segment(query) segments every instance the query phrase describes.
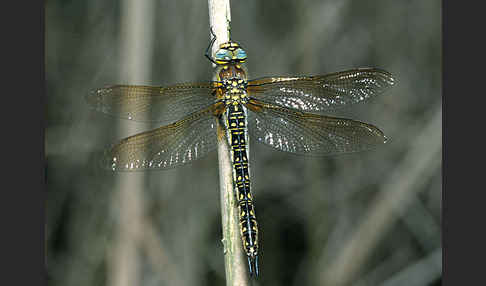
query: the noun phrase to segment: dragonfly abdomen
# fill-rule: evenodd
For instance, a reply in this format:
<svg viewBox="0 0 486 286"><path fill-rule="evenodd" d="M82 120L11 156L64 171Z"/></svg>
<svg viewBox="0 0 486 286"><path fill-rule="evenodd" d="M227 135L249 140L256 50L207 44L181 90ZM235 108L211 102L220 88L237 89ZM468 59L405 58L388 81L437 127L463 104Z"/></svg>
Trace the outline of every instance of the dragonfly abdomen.
<svg viewBox="0 0 486 286"><path fill-rule="evenodd" d="M250 268L250 275L254 272L258 276L257 254L258 256L258 229L250 186L250 178L248 154L247 118L246 109L243 105L237 104L230 104L227 108L227 133L232 155L234 189L238 206L239 216L240 234L242 238L243 246L247 255Z"/></svg>

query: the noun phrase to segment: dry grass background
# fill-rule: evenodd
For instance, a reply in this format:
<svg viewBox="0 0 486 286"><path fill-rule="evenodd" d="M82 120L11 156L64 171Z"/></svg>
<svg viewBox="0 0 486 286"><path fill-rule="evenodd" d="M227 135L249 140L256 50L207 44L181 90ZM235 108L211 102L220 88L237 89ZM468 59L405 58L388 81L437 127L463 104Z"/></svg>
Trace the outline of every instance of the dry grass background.
<svg viewBox="0 0 486 286"><path fill-rule="evenodd" d="M372 151L333 157L302 157L275 151L256 143L251 145L253 187L262 240L260 285L441 285L441 275L442 104L441 97L441 1L351 1L347 0L261 1L232 1L232 38L242 44L248 53L250 78L277 75L323 74L358 67L373 66L388 70L396 76L398 83L391 91L365 104L361 104L335 114L371 123L381 128L390 140L386 145ZM71 1L51 0L46 2L46 54L47 114L46 141L47 215L46 230L48 285L224 285L224 271L221 235L217 161L216 152L190 165L168 171L118 175L102 172L93 167L98 151L107 145L146 127L138 123L119 120L91 112L82 98L91 89L114 83L162 85L179 82L209 80L213 69L203 55L209 40L207 1L138 1L153 6L142 14L137 40L131 40L126 18L135 8L126 9L128 1L100 0ZM124 206L119 188L122 177L139 177L136 187L125 188L130 203ZM129 274L116 272L121 267L120 249L127 251ZM125 53L135 44L135 55ZM130 57L139 58L138 62L129 62ZM128 69L135 78L123 73Z"/></svg>

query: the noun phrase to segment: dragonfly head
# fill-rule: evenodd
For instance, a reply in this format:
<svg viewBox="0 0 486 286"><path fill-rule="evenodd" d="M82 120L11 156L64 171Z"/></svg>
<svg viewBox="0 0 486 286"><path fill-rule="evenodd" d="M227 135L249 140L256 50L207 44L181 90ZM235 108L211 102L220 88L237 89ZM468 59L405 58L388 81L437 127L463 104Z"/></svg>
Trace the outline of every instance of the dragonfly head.
<svg viewBox="0 0 486 286"><path fill-rule="evenodd" d="M221 44L219 49L216 51L214 59L216 63L222 65L232 63L244 63L247 57L246 52L242 49L238 43L229 41L225 43Z"/></svg>

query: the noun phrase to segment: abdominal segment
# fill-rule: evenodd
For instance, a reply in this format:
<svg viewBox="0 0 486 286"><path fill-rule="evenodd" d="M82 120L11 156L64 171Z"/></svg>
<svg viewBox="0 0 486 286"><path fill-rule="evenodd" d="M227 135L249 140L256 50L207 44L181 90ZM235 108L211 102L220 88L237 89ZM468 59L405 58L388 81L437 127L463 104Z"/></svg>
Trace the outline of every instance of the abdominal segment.
<svg viewBox="0 0 486 286"><path fill-rule="evenodd" d="M258 252L258 230L252 195L250 189L250 179L248 153L247 117L246 108L240 104L231 104L227 106L226 114L227 118L226 125L228 142L231 149L231 157L233 169L233 175L234 189L239 211L239 218L240 232L243 242L243 246L248 257L255 257Z"/></svg>

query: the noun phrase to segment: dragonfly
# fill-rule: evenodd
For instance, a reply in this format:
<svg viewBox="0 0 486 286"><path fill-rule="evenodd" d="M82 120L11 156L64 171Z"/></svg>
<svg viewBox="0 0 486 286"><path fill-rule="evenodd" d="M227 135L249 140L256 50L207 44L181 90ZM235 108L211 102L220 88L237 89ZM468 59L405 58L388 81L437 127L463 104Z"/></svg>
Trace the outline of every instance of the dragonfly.
<svg viewBox="0 0 486 286"><path fill-rule="evenodd" d="M323 75L307 76L278 76L248 80L246 64L247 54L240 44L231 40L220 45L213 57L208 52L215 42L214 36L206 52L206 56L215 66L215 75L212 81L182 83L165 86L113 85L93 90L86 98L89 105L100 112L135 121L158 122L161 127L125 138L107 149L101 159L102 167L112 171L163 170L190 163L206 155L217 148L219 140L226 141L229 147L235 197L239 214L240 235L248 261L249 275L259 276L258 262L259 246L258 228L250 182L249 143L250 137L277 150L303 155L320 156L356 152L370 149L387 142L383 132L373 125L351 119L328 116L323 113L368 100L384 92L394 84L394 77L385 70L374 68L360 68Z"/></svg>

